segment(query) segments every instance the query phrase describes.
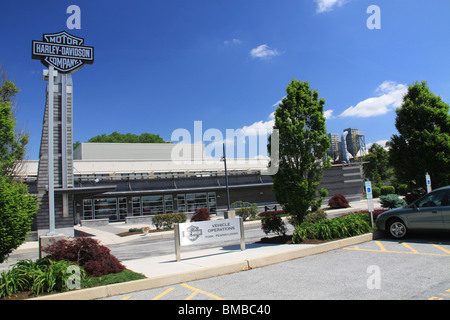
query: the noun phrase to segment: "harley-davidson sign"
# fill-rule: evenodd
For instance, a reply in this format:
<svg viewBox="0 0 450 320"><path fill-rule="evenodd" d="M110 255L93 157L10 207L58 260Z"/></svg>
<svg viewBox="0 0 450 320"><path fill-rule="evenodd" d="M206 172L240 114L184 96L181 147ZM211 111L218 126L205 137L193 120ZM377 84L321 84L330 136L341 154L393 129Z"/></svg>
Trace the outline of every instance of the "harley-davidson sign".
<svg viewBox="0 0 450 320"><path fill-rule="evenodd" d="M51 65L60 72L65 73L70 73L75 71L82 67L85 63L92 64L94 60L94 48L92 47L84 46L84 39L70 34L65 31L52 34L43 34L43 41L32 41L32 58L41 60L42 63L47 67Z"/></svg>

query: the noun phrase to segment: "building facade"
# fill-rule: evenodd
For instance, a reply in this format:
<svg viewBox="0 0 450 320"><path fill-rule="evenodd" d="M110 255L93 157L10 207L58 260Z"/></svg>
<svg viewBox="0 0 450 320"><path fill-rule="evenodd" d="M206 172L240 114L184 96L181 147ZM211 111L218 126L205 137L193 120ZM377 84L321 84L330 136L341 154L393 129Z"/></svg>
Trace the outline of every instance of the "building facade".
<svg viewBox="0 0 450 320"><path fill-rule="evenodd" d="M194 157L189 161L171 161L174 144L126 144L104 143L83 143L74 151L73 168L73 189L58 189L57 193L66 193L72 200L72 208L67 211L70 217L64 217L66 225L69 219L71 228L83 220L102 219L108 218L110 222L123 220L127 217L145 216L175 212L193 213L197 208L207 208L212 212L228 209L224 163L219 159L206 159ZM267 166L267 162L257 159L229 159L227 162L230 203L237 201L247 201L262 206L276 203L272 190L272 181L271 176L260 174ZM330 197L338 193L344 194L349 201L361 200L363 195L363 173L361 163L335 165L325 170L320 186L327 189ZM25 161L17 177L29 185L30 192L38 193L39 161ZM35 225L34 230L39 233L39 225Z"/></svg>

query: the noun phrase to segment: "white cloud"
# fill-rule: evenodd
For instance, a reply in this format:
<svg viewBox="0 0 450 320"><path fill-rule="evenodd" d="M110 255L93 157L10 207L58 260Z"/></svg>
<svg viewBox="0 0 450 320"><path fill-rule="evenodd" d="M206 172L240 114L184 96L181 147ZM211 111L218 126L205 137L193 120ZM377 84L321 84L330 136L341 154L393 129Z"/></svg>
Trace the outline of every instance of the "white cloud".
<svg viewBox="0 0 450 320"><path fill-rule="evenodd" d="M226 40L224 41L224 45L228 46L232 45L236 45L242 43L242 41L241 40L237 38L233 38L232 40Z"/></svg>
<svg viewBox="0 0 450 320"><path fill-rule="evenodd" d="M332 118L333 116L333 114L334 110L327 110L324 112L324 116L327 120Z"/></svg>
<svg viewBox="0 0 450 320"><path fill-rule="evenodd" d="M280 54L276 49L272 49L266 44L264 44L254 48L250 51L250 55L254 58L258 58L263 59L270 58L274 56L276 56Z"/></svg>
<svg viewBox="0 0 450 320"><path fill-rule="evenodd" d="M382 140L378 141L374 143L370 143L366 145L366 149L369 150L372 146L373 144L377 144L381 146L386 150L389 150L389 147L385 146L387 145L385 144L391 140Z"/></svg>
<svg viewBox="0 0 450 320"><path fill-rule="evenodd" d="M314 0L317 4L317 12L320 13L332 11L334 8L334 7L338 6L339 7L345 4L348 0Z"/></svg>
<svg viewBox="0 0 450 320"><path fill-rule="evenodd" d="M392 81L385 81L374 91L380 96L372 97L360 102L355 106L351 106L342 113L339 117L358 117L363 118L377 116L385 114L401 106L403 101L403 97L407 92L408 86L404 84L398 84Z"/></svg>

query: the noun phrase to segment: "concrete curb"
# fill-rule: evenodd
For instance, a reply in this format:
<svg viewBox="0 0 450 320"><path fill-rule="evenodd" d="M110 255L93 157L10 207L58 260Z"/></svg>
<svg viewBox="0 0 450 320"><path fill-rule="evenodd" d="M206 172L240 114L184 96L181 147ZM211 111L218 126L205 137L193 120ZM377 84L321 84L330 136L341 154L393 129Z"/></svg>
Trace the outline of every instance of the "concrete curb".
<svg viewBox="0 0 450 320"><path fill-rule="evenodd" d="M262 257L247 259L232 263L190 271L177 273L145 279L90 288L43 296L29 299L30 300L92 300L136 291L145 290L191 281L203 279L247 270L266 266L303 257L317 254L339 249L343 247L354 245L380 238L383 233L377 232L362 235L307 247L297 248L293 245L292 251L267 255Z"/></svg>

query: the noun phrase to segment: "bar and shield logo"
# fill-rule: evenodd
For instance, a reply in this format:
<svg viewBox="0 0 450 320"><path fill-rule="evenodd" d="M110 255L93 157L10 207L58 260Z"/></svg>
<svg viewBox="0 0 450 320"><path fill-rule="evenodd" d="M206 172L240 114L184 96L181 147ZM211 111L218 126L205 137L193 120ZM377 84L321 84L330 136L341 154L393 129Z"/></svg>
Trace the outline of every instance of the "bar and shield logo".
<svg viewBox="0 0 450 320"><path fill-rule="evenodd" d="M51 65L60 72L65 73L71 73L79 69L85 64L92 64L94 60L94 48L92 47L84 46L84 39L70 34L63 30L62 32L50 34L43 34L43 41L32 41L32 58L40 60L47 67Z"/></svg>
<svg viewBox="0 0 450 320"><path fill-rule="evenodd" d="M183 237L187 238L192 242L193 242L199 238L202 234L202 230L197 226L190 225L186 230L188 231L183 232Z"/></svg>

